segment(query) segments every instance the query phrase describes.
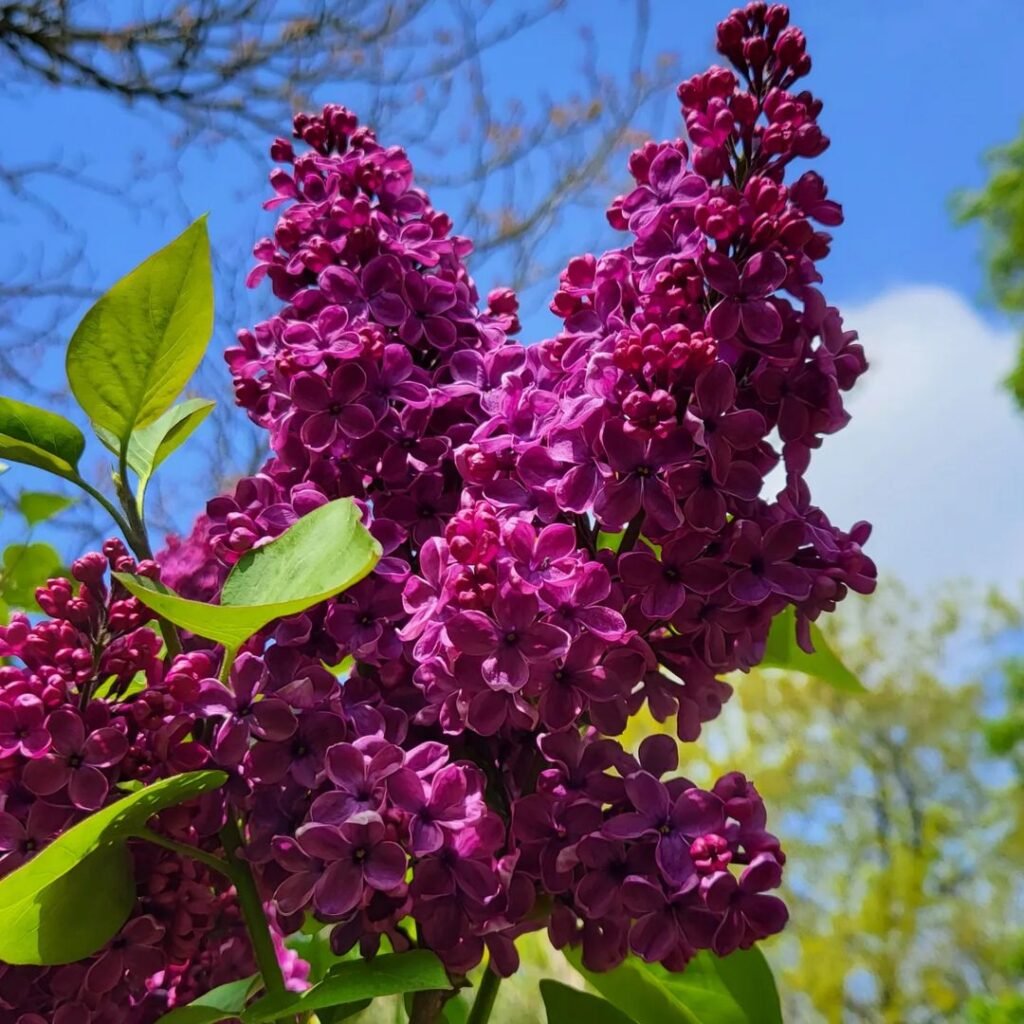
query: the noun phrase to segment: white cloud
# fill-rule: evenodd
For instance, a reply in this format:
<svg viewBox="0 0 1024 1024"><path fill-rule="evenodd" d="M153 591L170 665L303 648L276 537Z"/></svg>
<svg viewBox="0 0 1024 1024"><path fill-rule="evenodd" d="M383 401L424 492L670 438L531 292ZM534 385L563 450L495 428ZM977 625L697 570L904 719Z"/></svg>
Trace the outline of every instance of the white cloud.
<svg viewBox="0 0 1024 1024"><path fill-rule="evenodd" d="M876 527L867 548L883 573L896 574L919 588L959 575L987 582L1018 585L1024 578L1024 414L1018 413L999 383L1013 362L1016 340L1013 333L988 326L961 296L948 289L922 286L901 288L859 307L843 308L846 325L859 331L872 366L847 398L853 421L814 455L808 477L814 500L844 529L858 519L868 519Z"/></svg>

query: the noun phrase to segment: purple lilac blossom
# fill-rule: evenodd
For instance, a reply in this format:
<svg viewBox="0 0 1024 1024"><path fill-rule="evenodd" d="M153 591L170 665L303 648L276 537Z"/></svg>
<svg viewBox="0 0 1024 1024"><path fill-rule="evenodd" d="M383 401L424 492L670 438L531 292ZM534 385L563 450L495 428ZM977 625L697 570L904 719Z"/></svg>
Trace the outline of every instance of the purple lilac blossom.
<svg viewBox="0 0 1024 1024"><path fill-rule="evenodd" d="M257 244L251 285L266 280L282 305L226 352L238 403L268 436L271 455L261 471L210 502L190 538L171 540L159 563L134 563L119 541L74 563L71 580L51 580L38 594L45 621L15 615L0 633L0 781L0 874L15 869L61 830L117 795L120 786L209 765L230 772L224 791L161 814L155 825L173 839L216 853L225 813L239 816L289 987L302 989L309 969L282 945L310 914L329 926L334 953L408 947L405 917L456 979L488 956L498 974L516 971L516 937L545 927L554 946L579 945L590 969L609 970L631 953L680 971L699 948L725 955L781 930L788 912L778 895L785 858L755 786L735 771L705 791L679 775L676 737L649 736L633 754L616 739L643 705L691 743L732 693L719 676L758 664L773 617L793 606L805 646L811 622L852 591L871 592L876 571L862 551L870 526L839 530L813 502L804 477L813 451L848 421L842 398L867 367L861 347L822 293L819 267L843 214L817 173L788 177L794 159L820 156L829 143L816 123L822 104L793 85L811 69L803 37L781 4L752 3L718 25L718 50L737 70L715 67L678 87L688 139L646 144L628 160L636 187L608 208L623 247L570 260L551 304L563 328L536 346L519 345L516 295L496 288L482 304L465 262L473 247L415 184L409 160L338 105L295 118L295 139L273 142L275 234ZM253 973L254 964L231 887L201 864L156 846L137 844L138 907L118 937L88 962L49 969L0 967L0 1009L26 1023L144 1024L215 986ZM220 654L187 636L185 654L163 656L144 607L106 578L107 568L158 576L192 598L214 599L230 565L323 503L351 496L385 552L373 575L335 600L273 625L246 646L224 685L216 678ZM781 462L785 482L775 496L763 494L766 476ZM349 661L343 681L325 667Z"/></svg>

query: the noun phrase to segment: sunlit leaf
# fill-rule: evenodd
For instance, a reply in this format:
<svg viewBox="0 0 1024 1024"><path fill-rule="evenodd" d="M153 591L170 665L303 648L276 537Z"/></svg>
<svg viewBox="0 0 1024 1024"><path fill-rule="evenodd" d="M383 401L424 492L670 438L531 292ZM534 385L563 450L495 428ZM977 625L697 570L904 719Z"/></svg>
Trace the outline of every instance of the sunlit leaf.
<svg viewBox="0 0 1024 1024"><path fill-rule="evenodd" d="M350 499L341 499L324 505L302 518L275 540L246 554L235 566L223 586L219 606L183 599L162 585L145 578L121 573L113 574L127 589L160 615L184 629L234 649L273 620L301 612L337 594L363 579L374 568L382 552L379 544L361 523L359 509Z"/></svg>
<svg viewBox="0 0 1024 1024"><path fill-rule="evenodd" d="M91 693L93 700L119 701L124 700L146 689L149 684L144 670L135 674L122 689L115 690L115 685L118 681L118 676L110 676Z"/></svg>
<svg viewBox="0 0 1024 1024"><path fill-rule="evenodd" d="M37 542L29 544L16 544L8 546L3 552L2 569L0 573L0 596L10 606L33 611L38 608L34 592L49 579L60 574L63 569L63 562L58 552L49 544Z"/></svg>
<svg viewBox="0 0 1024 1024"><path fill-rule="evenodd" d="M249 1008L242 1016L243 1024L260 1024L322 1009L345 1006L366 1000L401 993L450 988L450 983L443 966L437 956L426 950L414 950L404 953L380 955L371 960L346 961L335 966L324 981L300 994L290 993L284 996L266 997Z"/></svg>
<svg viewBox="0 0 1024 1024"><path fill-rule="evenodd" d="M597 548L600 550L607 549L617 552L621 543L625 530L614 533L610 533L603 531L599 531L597 535Z"/></svg>
<svg viewBox="0 0 1024 1024"><path fill-rule="evenodd" d="M29 525L34 526L51 518L75 504L75 499L60 494L45 492L23 492L18 499L19 510Z"/></svg>
<svg viewBox="0 0 1024 1024"><path fill-rule="evenodd" d="M0 880L0 961L21 965L52 965L72 962L90 955L103 946L121 927L135 903L132 864L124 841L138 834L154 814L221 786L228 778L220 771L198 771L160 780L103 808L65 831L36 856Z"/></svg>
<svg viewBox="0 0 1024 1024"><path fill-rule="evenodd" d="M77 328L67 349L66 368L71 389L79 404L96 426L109 431L122 443L137 429L153 422L169 408L193 374L205 352L213 328L213 288L206 220L202 217L167 245L122 278L91 307Z"/></svg>
<svg viewBox="0 0 1024 1024"><path fill-rule="evenodd" d="M173 406L150 425L133 431L128 447L127 458L130 467L138 476L137 499L141 509L146 488L155 470L194 433L214 408L216 403L205 399L191 399Z"/></svg>
<svg viewBox="0 0 1024 1024"><path fill-rule="evenodd" d="M630 957L616 969L602 973L589 972L582 964L579 949L566 949L567 959L596 990L637 1024L782 1024L779 998L770 969L758 950L736 952L726 959L702 951L680 972L670 972L658 964L648 964L636 957Z"/></svg>
<svg viewBox="0 0 1024 1024"><path fill-rule="evenodd" d="M855 674L847 668L831 648L821 630L812 623L810 633L815 652L810 655L800 647L796 638L796 616L794 608L788 607L773 620L761 666L800 672L818 679L840 690L851 692L865 692L865 687Z"/></svg>
<svg viewBox="0 0 1024 1024"><path fill-rule="evenodd" d="M157 1019L156 1024L217 1024L221 1021L237 1018L245 1006L255 986L258 976L254 976L225 984L211 990L185 1006L178 1007Z"/></svg>
<svg viewBox="0 0 1024 1024"><path fill-rule="evenodd" d="M85 436L72 422L57 414L10 398L0 397L0 455L9 460L43 469L68 479L77 475L77 466L85 447Z"/></svg>

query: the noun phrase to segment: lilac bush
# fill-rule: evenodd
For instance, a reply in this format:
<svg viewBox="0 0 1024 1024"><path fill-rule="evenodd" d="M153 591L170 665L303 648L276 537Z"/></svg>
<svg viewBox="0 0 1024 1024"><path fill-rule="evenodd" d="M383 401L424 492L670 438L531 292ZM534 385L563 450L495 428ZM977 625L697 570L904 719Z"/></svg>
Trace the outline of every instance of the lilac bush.
<svg viewBox="0 0 1024 1024"><path fill-rule="evenodd" d="M632 753L617 739L642 708L692 743L732 693L722 676L761 661L773 618L794 609L801 645L810 650L809 625L846 595L875 587L864 522L842 531L813 503L804 477L813 451L848 420L842 397L867 367L861 347L821 292L819 265L843 216L818 174L789 167L826 150L818 100L795 86L811 69L803 35L782 6L753 2L718 25L718 50L731 63L685 80L678 91L688 138L643 145L628 160L635 187L607 210L622 246L569 261L551 304L561 329L535 346L519 344L516 295L498 288L482 303L465 264L473 247L415 184L410 160L338 105L295 118L295 142L273 142L275 233L258 244L250 284L266 281L282 305L226 352L237 402L267 434L272 454L260 472L211 502L189 537L138 563L117 540L73 565L74 581L52 580L38 595L46 621L16 615L0 637L0 799L0 873L11 871L63 829L128 786L208 767L227 773L225 788L156 819L164 845L134 844L139 906L117 938L89 961L56 967L0 967L0 1004L18 1023L148 1021L224 982L268 970L247 936L232 882L208 865L225 847L225 822L243 821L239 855L253 874L288 988L303 989L308 968L283 942L313 921L327 927L332 955L426 948L438 955L454 985L485 958L497 976L517 970L516 938L545 928L555 948L578 947L588 970L610 971L631 954L678 972L702 949L723 957L782 930L788 915L778 889L785 857L754 784L735 771L705 791L680 775L677 740L651 735ZM189 599L214 601L231 567L323 505L352 498L382 553L372 573L336 597L268 626L236 657L186 632L182 652L162 647L152 612L106 570L158 579ZM426 1005L414 1005L414 1020L436 1020Z"/></svg>

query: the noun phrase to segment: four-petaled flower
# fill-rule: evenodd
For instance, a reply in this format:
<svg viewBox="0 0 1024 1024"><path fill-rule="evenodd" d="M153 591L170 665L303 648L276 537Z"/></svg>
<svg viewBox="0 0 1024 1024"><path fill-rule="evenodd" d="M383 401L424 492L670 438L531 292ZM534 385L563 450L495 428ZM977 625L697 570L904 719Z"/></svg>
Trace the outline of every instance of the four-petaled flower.
<svg viewBox="0 0 1024 1024"><path fill-rule="evenodd" d="M704 328L714 337L724 341L734 338L741 327L750 341L759 344L769 344L778 340L782 332L782 317L768 297L782 285L788 273L785 261L778 253L768 250L753 255L746 263L741 273L731 258L719 252L706 252L702 259L702 266L710 286L722 296L708 314Z"/></svg>
<svg viewBox="0 0 1024 1024"><path fill-rule="evenodd" d="M128 742L123 731L113 726L104 727L88 732L82 718L71 709L59 708L49 715L46 725L52 739L51 751L43 757L29 761L25 767L24 778L26 787L38 796L53 796L66 787L68 797L74 806L87 811L97 810L103 803L109 790L109 780L103 770L117 764L128 751Z"/></svg>

